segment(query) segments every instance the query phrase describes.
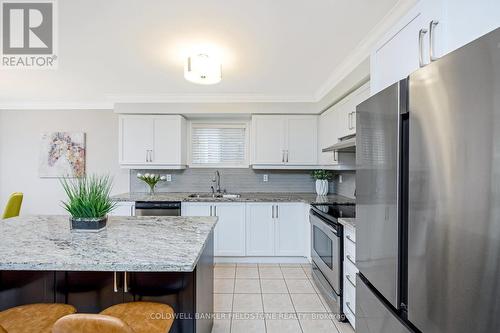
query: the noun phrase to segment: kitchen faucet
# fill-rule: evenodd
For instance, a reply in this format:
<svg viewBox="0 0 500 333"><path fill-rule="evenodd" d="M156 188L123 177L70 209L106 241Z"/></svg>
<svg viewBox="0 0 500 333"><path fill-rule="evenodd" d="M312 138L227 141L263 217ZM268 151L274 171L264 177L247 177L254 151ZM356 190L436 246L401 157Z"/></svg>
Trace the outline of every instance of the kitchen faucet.
<svg viewBox="0 0 500 333"><path fill-rule="evenodd" d="M220 172L217 170L216 170L213 178L212 181L216 185L215 189L217 193L221 193L220 180L221 180L220 176ZM214 193L214 187L212 186L211 185L212 193Z"/></svg>

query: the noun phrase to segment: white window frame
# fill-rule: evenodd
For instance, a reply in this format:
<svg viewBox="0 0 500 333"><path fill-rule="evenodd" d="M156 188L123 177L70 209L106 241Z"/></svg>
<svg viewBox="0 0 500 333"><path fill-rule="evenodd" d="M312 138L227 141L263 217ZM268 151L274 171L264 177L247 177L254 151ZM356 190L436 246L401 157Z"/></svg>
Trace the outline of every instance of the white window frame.
<svg viewBox="0 0 500 333"><path fill-rule="evenodd" d="M189 120L187 144L188 142L187 153L188 167L191 168L249 168L250 164L249 158L250 154L250 122L246 120L223 120L225 121L217 120ZM224 163L212 164L192 164L192 131L193 127L218 128L245 128L245 146L244 163L240 164L228 164Z"/></svg>

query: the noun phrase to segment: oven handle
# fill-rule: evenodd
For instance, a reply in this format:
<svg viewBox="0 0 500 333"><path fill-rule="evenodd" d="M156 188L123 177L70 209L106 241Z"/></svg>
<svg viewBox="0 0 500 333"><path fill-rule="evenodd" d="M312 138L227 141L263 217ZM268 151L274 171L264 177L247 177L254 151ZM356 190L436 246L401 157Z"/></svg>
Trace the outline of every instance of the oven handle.
<svg viewBox="0 0 500 333"><path fill-rule="evenodd" d="M323 220L320 216L315 213L311 211L310 214L310 223L323 230L324 231L332 232L336 237L340 237L338 231L328 225L328 223ZM316 221L314 220L317 220L322 223L321 224Z"/></svg>

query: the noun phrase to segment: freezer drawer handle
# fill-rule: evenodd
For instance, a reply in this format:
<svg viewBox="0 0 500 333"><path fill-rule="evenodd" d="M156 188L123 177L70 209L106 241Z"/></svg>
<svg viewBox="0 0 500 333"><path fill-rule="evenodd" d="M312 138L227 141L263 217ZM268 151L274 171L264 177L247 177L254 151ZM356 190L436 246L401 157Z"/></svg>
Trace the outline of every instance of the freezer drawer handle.
<svg viewBox="0 0 500 333"><path fill-rule="evenodd" d="M351 279L350 275L346 275L346 278L353 287L356 287L356 285Z"/></svg>
<svg viewBox="0 0 500 333"><path fill-rule="evenodd" d="M346 255L347 260L349 260L352 264L356 265L355 260L354 262L350 255Z"/></svg>

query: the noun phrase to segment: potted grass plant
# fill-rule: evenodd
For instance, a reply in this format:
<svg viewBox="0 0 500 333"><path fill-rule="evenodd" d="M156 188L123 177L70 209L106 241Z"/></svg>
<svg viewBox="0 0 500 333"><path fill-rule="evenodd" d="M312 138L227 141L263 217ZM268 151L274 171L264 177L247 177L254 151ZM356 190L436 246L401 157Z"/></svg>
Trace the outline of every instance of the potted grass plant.
<svg viewBox="0 0 500 333"><path fill-rule="evenodd" d="M61 184L67 196L68 200L62 202L63 206L70 216L71 229L79 231L99 231L105 228L107 220L107 215L115 208L116 203L110 199L110 194L112 186L112 179L108 176L103 176L91 175L73 179L65 178L61 178Z"/></svg>
<svg viewBox="0 0 500 333"><path fill-rule="evenodd" d="M315 186L316 190L316 194L324 196L328 193L328 182L330 178L331 180L332 174L330 171L324 170L315 170L312 172L312 176L316 181Z"/></svg>

